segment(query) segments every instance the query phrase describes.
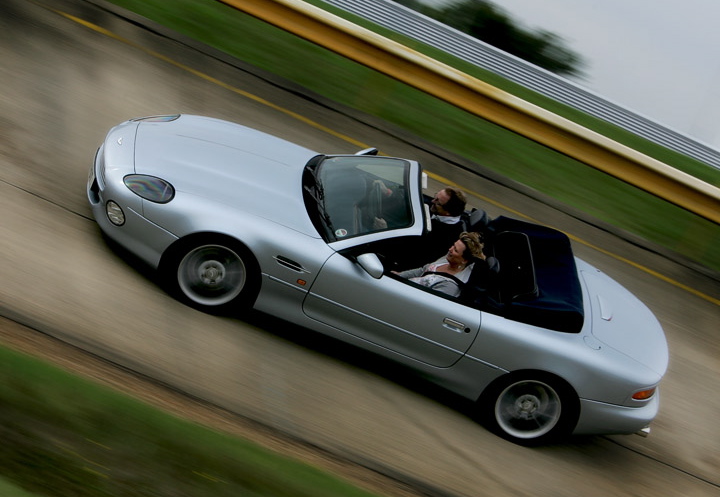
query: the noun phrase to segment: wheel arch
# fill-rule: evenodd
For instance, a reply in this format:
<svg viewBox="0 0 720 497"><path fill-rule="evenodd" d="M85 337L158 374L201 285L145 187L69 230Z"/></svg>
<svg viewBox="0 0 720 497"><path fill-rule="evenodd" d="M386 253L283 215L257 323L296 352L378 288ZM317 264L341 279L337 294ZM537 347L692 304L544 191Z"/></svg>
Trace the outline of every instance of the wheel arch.
<svg viewBox="0 0 720 497"><path fill-rule="evenodd" d="M250 248L243 242L237 238L223 233L211 231L201 231L188 234L176 240L165 249L161 255L158 267L163 268L170 261L186 248L203 242L222 241L238 247L247 253L252 255L253 264L258 264L257 259Z"/></svg>
<svg viewBox="0 0 720 497"><path fill-rule="evenodd" d="M571 393L579 401L579 396L571 383L559 375L555 373L539 369L520 369L507 372L496 378L486 386L480 395L477 400L480 401L495 389L497 389L500 385L518 378L542 378L561 386L561 388L566 389L566 393Z"/></svg>

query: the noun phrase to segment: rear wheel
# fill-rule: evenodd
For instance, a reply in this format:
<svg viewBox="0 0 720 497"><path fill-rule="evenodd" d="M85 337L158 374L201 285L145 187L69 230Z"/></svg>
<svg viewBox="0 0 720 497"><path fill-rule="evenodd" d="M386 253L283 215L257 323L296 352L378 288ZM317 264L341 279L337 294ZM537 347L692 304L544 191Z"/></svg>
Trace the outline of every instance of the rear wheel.
<svg viewBox="0 0 720 497"><path fill-rule="evenodd" d="M205 239L187 242L176 248L165 265L164 276L172 292L185 302L194 307L207 312L223 312L233 309L239 309L251 307L257 292L258 273L255 260L248 250L236 242L219 236Z"/></svg>
<svg viewBox="0 0 720 497"><path fill-rule="evenodd" d="M558 378L540 373L511 374L492 385L479 402L482 416L489 427L505 438L521 445L534 445L552 442L570 433L577 422L579 407L577 397L571 387Z"/></svg>

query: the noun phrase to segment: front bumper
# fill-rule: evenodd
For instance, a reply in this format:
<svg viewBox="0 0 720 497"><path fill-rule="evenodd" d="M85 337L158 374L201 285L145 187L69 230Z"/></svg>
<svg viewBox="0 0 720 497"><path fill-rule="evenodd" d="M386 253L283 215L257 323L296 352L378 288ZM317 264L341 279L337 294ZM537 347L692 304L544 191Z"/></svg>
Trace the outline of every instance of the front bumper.
<svg viewBox="0 0 720 497"><path fill-rule="evenodd" d="M89 172L87 186L87 197L94 217L99 227L108 237L127 249L152 267L157 268L164 250L178 238L143 216L143 200L128 189L123 182L123 175L133 173L131 165L117 165L113 160L113 154L108 154L107 141L99 148ZM124 224L118 226L109 221L106 209L107 201L112 201L122 208L125 218Z"/></svg>

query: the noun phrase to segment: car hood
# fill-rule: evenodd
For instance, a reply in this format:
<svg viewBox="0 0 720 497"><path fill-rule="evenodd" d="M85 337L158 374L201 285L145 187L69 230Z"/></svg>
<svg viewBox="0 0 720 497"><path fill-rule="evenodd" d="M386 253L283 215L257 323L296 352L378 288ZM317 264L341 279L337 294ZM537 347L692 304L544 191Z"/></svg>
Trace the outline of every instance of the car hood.
<svg viewBox="0 0 720 497"><path fill-rule="evenodd" d="M666 372L669 358L667 343L662 327L650 309L629 291L605 274L589 265L582 265L579 272L588 292L591 310L592 335L599 342L626 355L661 376Z"/></svg>
<svg viewBox="0 0 720 497"><path fill-rule="evenodd" d="M135 172L162 178L173 185L178 195L185 194L201 197L284 224L303 232L314 232L304 206L301 185L302 172L307 161L318 153L268 134L233 123L201 116L182 115L177 119L165 122L141 121L138 127L135 143Z"/></svg>

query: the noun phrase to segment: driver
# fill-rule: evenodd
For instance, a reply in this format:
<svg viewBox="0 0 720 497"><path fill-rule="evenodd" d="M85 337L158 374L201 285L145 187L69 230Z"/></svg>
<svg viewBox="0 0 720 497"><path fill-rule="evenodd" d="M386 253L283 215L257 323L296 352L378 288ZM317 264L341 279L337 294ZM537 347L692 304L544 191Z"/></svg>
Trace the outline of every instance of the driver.
<svg viewBox="0 0 720 497"><path fill-rule="evenodd" d="M461 218L465 210L467 202L466 197L463 191L454 187L445 187L437 192L430 203L431 221L431 230L423 241L424 246L425 260L431 260L438 257L445 251L447 246L458 238L463 229L464 225Z"/></svg>

